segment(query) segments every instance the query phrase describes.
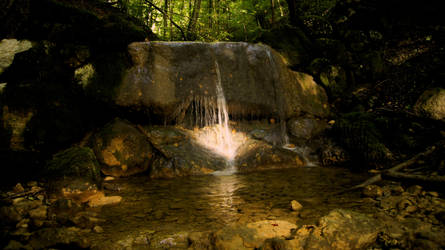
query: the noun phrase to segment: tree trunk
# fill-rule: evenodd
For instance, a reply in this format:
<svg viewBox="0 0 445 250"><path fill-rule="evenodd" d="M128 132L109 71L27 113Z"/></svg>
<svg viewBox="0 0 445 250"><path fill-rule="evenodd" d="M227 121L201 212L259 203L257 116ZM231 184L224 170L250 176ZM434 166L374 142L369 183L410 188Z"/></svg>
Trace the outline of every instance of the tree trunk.
<svg viewBox="0 0 445 250"><path fill-rule="evenodd" d="M275 1L273 0L271 0L271 24L272 26L274 22L275 24Z"/></svg>
<svg viewBox="0 0 445 250"><path fill-rule="evenodd" d="M163 30L162 35L163 33L163 38L166 39L167 35L166 36L167 30L167 23L168 19L167 15L168 11L168 0L164 0L163 13Z"/></svg>
<svg viewBox="0 0 445 250"><path fill-rule="evenodd" d="M195 31L196 33L196 26L199 16L200 8L201 4L201 0L195 0L194 3L192 14L187 30L187 38L190 40L195 40L196 36Z"/></svg>
<svg viewBox="0 0 445 250"><path fill-rule="evenodd" d="M169 40L172 41L173 39L173 26L172 21L170 21L169 26ZM173 3L174 2L170 1L169 8L169 16L172 20L173 16Z"/></svg>
<svg viewBox="0 0 445 250"><path fill-rule="evenodd" d="M213 2L212 0L208 0L208 25L209 29L212 29L212 25L213 9Z"/></svg>

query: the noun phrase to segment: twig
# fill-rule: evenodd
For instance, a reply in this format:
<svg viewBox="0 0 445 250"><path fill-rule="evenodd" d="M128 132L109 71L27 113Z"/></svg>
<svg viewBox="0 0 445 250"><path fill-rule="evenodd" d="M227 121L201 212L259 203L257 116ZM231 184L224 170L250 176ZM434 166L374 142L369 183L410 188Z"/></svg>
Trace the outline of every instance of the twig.
<svg viewBox="0 0 445 250"><path fill-rule="evenodd" d="M33 189L32 189L29 191L19 193L8 196L3 199L13 199L30 195L35 195L43 191L45 189L38 187Z"/></svg>
<svg viewBox="0 0 445 250"><path fill-rule="evenodd" d="M431 146L433 147L430 147L425 151L418 154L408 160L397 165L385 171L370 178L364 182L351 188L345 190L337 193L337 194L341 194L347 192L359 189L377 182L382 180L382 177L399 176L399 177L405 174L403 174L396 172L398 171L409 166L414 164L415 163L420 159L418 158L424 157L429 155L435 151L437 147L435 146ZM443 144L443 142L439 142L439 144Z"/></svg>

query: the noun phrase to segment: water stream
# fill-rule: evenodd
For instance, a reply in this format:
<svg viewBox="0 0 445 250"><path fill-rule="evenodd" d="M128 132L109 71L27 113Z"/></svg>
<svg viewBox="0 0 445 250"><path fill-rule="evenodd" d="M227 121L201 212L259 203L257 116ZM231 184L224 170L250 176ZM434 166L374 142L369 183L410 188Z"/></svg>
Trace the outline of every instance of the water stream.
<svg viewBox="0 0 445 250"><path fill-rule="evenodd" d="M117 180L112 183L120 187L120 191L108 191L107 195L119 195L123 197L123 201L115 206L105 206L100 209L100 217L106 221L101 224L105 233L93 235L93 242L118 241L137 234L142 231L151 232L162 237L181 232L217 230L231 223L246 223L263 220L279 219L299 224L308 224L315 223L319 218L335 208L362 209L358 192L334 195L339 191L363 181L367 176L352 173L344 169L334 169L315 167L306 167L295 169L264 171L244 175L236 174L228 176L200 176L163 180L153 180L147 181L147 177L143 176ZM291 200L298 200L304 207L300 214L290 211L289 206Z"/></svg>
<svg viewBox="0 0 445 250"><path fill-rule="evenodd" d="M244 141L244 135L231 129L229 125L229 117L227 109L227 105L221 82L221 74L218 62L215 59L215 69L217 78L216 81L216 109L213 107L211 111L212 115L205 117L205 123L207 126L195 132L195 138L198 144L210 150L215 153L224 157L227 161L227 168L221 171L217 171L212 174L217 175L229 175L236 172L236 167L234 166L234 162L238 149ZM206 109L203 113L210 113ZM202 114L199 118L202 119Z"/></svg>

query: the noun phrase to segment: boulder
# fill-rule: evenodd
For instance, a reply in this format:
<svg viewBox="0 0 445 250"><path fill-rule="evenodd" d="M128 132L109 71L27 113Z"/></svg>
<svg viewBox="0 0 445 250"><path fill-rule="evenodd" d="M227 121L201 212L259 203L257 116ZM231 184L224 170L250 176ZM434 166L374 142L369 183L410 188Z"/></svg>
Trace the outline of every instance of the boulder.
<svg viewBox="0 0 445 250"><path fill-rule="evenodd" d="M295 118L291 118L287 123L287 127L289 134L299 141L305 142L321 134L327 126L327 123L323 120L311 117L299 117Z"/></svg>
<svg viewBox="0 0 445 250"><path fill-rule="evenodd" d="M367 215L351 211L340 209L336 209L320 219L317 226L306 225L296 230L294 239L288 242L290 249L305 249L309 246L312 249L365 249L374 243L375 243L378 234L381 230L381 226L377 220Z"/></svg>
<svg viewBox="0 0 445 250"><path fill-rule="evenodd" d="M226 170L233 164L239 172L248 172L266 169L299 167L305 165L305 160L298 154L292 151L270 145L265 141L254 139L250 136L245 136L240 146L237 151L237 155L232 161L198 143L196 139L202 131L189 130L181 128L177 126L148 126L143 129L157 153L150 168L150 178L170 178L179 176L198 175L204 175Z"/></svg>
<svg viewBox="0 0 445 250"><path fill-rule="evenodd" d="M265 221L261 221L250 223L246 225L237 225L228 226L218 231L214 235L214 244L216 249L252 249L261 247L267 239L275 238L284 239L291 235L291 230L297 228L296 225L287 221L275 220L267 220Z"/></svg>
<svg viewBox="0 0 445 250"><path fill-rule="evenodd" d="M239 172L250 172L260 170L284 168L289 168L300 167L306 165L306 160L299 154L293 151L289 150L279 147L268 144L266 142L249 138L240 148L238 151L238 155L235 160L237 168Z"/></svg>
<svg viewBox="0 0 445 250"><path fill-rule="evenodd" d="M101 185L100 167L92 150L87 147L80 147L76 146L67 149L56 154L53 157L46 165L46 169L45 170L49 178L48 187L49 194L54 198L66 197L73 200L80 204L86 201L88 197L95 193Z"/></svg>
<svg viewBox="0 0 445 250"><path fill-rule="evenodd" d="M176 127L166 126L150 126L144 128L148 137L153 145L159 153L156 156L151 167L150 174L150 178L170 178L180 176L211 174L215 171L226 169L226 160L222 157L197 144L193 139L192 131Z"/></svg>
<svg viewBox="0 0 445 250"><path fill-rule="evenodd" d="M119 119L116 119L107 125L93 137L91 143L98 160L102 166L101 170L104 174L117 177L122 176L127 176L132 175L146 171L149 167L153 159L153 148L145 135L140 132L137 128L127 121Z"/></svg>
<svg viewBox="0 0 445 250"><path fill-rule="evenodd" d="M0 74L8 67L12 64L15 54L28 50L32 47L32 43L30 41L26 40L21 40L21 41L14 39L4 39L0 41Z"/></svg>
<svg viewBox="0 0 445 250"><path fill-rule="evenodd" d="M64 188L69 188L76 189L79 185L84 186L88 189L92 186L96 186L100 184L101 180L99 165L93 152L90 148L74 146L55 154L52 158L46 165L45 170L51 181L50 186L58 189L57 192Z"/></svg>
<svg viewBox="0 0 445 250"><path fill-rule="evenodd" d="M216 96L216 85L220 81L228 106L229 113L233 116L266 115L285 117L297 116L302 112L318 116L326 116L328 112L327 97L323 89L315 83L312 77L306 74L292 71L288 69L282 57L268 46L257 44L227 42L213 43L191 42L138 42L129 45L129 50L134 64L127 72L115 95L115 103L121 106L149 110L168 119L182 120L184 115L193 108L204 108L205 102L211 102Z"/></svg>
<svg viewBox="0 0 445 250"><path fill-rule="evenodd" d="M5 143L4 147L17 151L25 150L25 144L24 146L25 138L25 130L31 119L34 115L35 111L31 110L22 110L9 108L8 106L2 106L2 117L0 117L0 121L2 121L2 124L0 124L0 130L6 131L3 134L9 133L9 136L4 136L7 138L1 138L8 140L1 143Z"/></svg>
<svg viewBox="0 0 445 250"><path fill-rule="evenodd" d="M441 88L435 88L426 91L421 95L415 104L414 109L417 115L430 118L437 120L445 121L445 89Z"/></svg>

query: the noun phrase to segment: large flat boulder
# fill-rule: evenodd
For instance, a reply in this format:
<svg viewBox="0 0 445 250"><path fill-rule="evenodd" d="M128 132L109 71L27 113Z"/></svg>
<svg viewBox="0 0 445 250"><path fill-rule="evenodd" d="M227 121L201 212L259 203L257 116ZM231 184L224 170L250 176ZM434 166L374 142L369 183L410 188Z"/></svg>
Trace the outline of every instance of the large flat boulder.
<svg viewBox="0 0 445 250"><path fill-rule="evenodd" d="M267 45L257 44L226 42L211 43L195 42L137 42L129 45L129 51L134 65L128 69L116 93L115 102L121 106L149 110L154 113L177 121L183 119L184 115L194 110L204 110L216 100L216 85L220 81L227 101L229 113L234 117L271 116L286 118L297 116L303 112L309 114L320 117L326 116L328 112L327 96L323 88L316 84L310 75L289 70L283 58Z"/></svg>

